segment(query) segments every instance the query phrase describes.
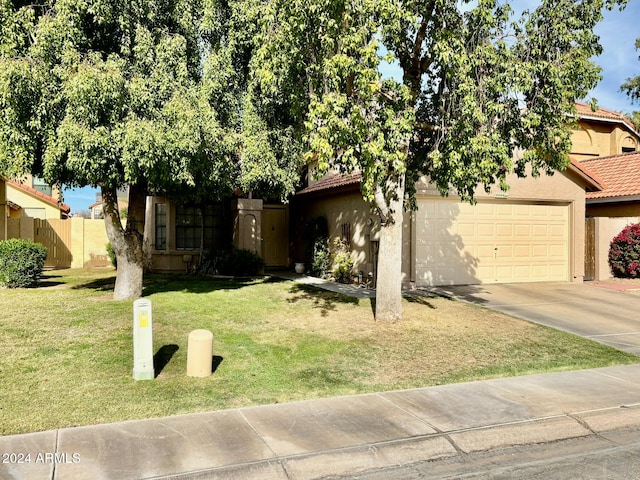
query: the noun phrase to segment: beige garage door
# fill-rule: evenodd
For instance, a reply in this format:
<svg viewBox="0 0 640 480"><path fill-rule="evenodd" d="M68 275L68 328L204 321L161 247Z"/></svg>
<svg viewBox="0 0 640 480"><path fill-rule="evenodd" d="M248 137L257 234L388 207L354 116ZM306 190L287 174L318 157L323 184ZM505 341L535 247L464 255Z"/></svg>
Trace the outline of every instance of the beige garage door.
<svg viewBox="0 0 640 480"><path fill-rule="evenodd" d="M569 274L569 252L568 241L569 211L567 205L528 204L508 203L504 201L480 202L474 206L445 199L421 199L416 217L416 281L418 285L440 285L550 281L567 281Z"/></svg>

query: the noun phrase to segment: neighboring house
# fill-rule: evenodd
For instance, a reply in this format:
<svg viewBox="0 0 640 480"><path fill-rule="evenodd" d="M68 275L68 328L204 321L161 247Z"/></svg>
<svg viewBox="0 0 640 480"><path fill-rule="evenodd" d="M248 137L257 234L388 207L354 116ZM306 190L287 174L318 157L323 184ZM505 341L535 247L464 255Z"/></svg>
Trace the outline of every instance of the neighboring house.
<svg viewBox="0 0 640 480"><path fill-rule="evenodd" d="M572 149L570 154L573 159L580 161L600 157L604 157L637 151L640 146L640 136L632 122L620 113L599 107L594 113L589 105L578 101L576 105L577 113L577 125L572 136Z"/></svg>
<svg viewBox="0 0 640 480"><path fill-rule="evenodd" d="M604 188L598 192L587 193L586 200L587 223L586 252L586 279L591 280L602 280L610 277L611 273L608 264L608 254L610 241L627 225L640 222L640 153L634 152L582 161L582 165L599 178Z"/></svg>
<svg viewBox="0 0 640 480"><path fill-rule="evenodd" d="M60 192L45 183L36 177L28 177L25 181L21 182L9 179L6 180L7 194L7 199L9 203L9 218L18 218L25 217L43 219L56 219L67 218L71 208L58 200Z"/></svg>

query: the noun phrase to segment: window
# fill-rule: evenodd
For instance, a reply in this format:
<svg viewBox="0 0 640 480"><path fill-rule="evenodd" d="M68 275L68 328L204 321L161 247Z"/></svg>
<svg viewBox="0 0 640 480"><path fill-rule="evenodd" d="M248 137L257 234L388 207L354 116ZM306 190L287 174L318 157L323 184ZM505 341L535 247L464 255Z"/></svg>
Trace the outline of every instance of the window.
<svg viewBox="0 0 640 480"><path fill-rule="evenodd" d="M203 216L200 208L193 206L178 206L176 209L176 248L179 250L197 250L201 248L202 234L202 224Z"/></svg>
<svg viewBox="0 0 640 480"><path fill-rule="evenodd" d="M167 205L162 203L155 203L155 250L166 250L167 246Z"/></svg>
<svg viewBox="0 0 640 480"><path fill-rule="evenodd" d="M198 250L202 247L206 250L212 251L226 247L224 232L224 208L222 203L214 203L202 206L186 205L176 207L176 248L179 250Z"/></svg>
<svg viewBox="0 0 640 480"><path fill-rule="evenodd" d="M52 194L52 187L44 181L44 179L37 177L34 176L32 180L32 187L36 190L46 195L51 196Z"/></svg>
<svg viewBox="0 0 640 480"><path fill-rule="evenodd" d="M636 151L635 147L622 147L622 153L627 153L634 152Z"/></svg>

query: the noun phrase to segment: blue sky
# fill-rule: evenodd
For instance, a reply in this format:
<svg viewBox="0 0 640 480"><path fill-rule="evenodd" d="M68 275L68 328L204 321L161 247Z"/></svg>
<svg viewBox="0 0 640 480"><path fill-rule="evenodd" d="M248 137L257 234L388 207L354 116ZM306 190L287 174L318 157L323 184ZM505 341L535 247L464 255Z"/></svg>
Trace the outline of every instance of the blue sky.
<svg viewBox="0 0 640 480"><path fill-rule="evenodd" d="M627 78L640 74L640 62L638 58L639 53L635 49L635 39L640 37L640 2L636 0L631 0L625 10L621 12L617 9L605 12L605 20L595 29L600 37L604 50L603 54L594 60L602 67L602 81L589 95L587 100L594 96L598 101L599 106L618 111L629 113L635 110L640 110L640 105L634 105L624 93L620 92L620 86ZM79 212L87 209L89 205L95 202L95 189L88 187L82 189L70 190L65 191L64 202L71 206L72 212ZM520 9L533 8L540 2L536 0L515 0L511 3Z"/></svg>

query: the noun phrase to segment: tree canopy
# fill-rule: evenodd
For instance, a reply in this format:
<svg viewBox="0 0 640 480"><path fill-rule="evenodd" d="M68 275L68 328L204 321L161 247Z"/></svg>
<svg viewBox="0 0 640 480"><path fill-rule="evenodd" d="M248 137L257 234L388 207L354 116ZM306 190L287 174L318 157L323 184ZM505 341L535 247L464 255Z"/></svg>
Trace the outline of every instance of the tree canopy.
<svg viewBox="0 0 640 480"><path fill-rule="evenodd" d="M361 194L378 208L384 228L380 243L380 264L398 264L387 270L378 268L377 318L397 319L401 316L399 242L403 206L413 204L416 179L425 174L444 196L451 193L471 202L478 186L488 190L495 183L507 190L507 176L512 173L537 176L567 167L570 142L567 114L574 112L574 101L585 96L601 77L592 57L602 52L593 28L602 18L603 8L624 2L597 0L542 0L538 7L516 18L508 2L493 0L430 0L426 1L358 0L292 2L285 0L272 0L264 16L260 49L254 63L260 91L272 108L286 110L305 127L307 157L322 174L331 168L342 172L361 171ZM392 78L382 73L387 64L399 65L401 78ZM389 285L381 284L381 272L391 279ZM392 244L395 255L383 245Z"/></svg>
<svg viewBox="0 0 640 480"><path fill-rule="evenodd" d="M636 76L628 78L626 80L621 86L621 90L627 94L634 102L640 100L640 75L636 75ZM636 39L635 46L636 50L640 50L640 38Z"/></svg>
<svg viewBox="0 0 640 480"><path fill-rule="evenodd" d="M269 129L253 111L251 95L247 94L248 63L252 54L258 11L250 2L220 2L213 0L156 0L123 2L116 0L42 0L35 2L0 0L0 123L0 173L16 176L29 172L43 177L51 184L72 186L94 186L102 189L109 238L119 258L118 280L133 275L126 272L127 256L136 266L136 286L120 294L116 282L116 297L141 295L142 229L145 196L151 191L187 198L220 198L239 188L282 199L294 191L298 179L296 173L301 161L294 142L286 140L290 131ZM130 188L129 210L126 228L120 220L114 191L122 185Z"/></svg>

